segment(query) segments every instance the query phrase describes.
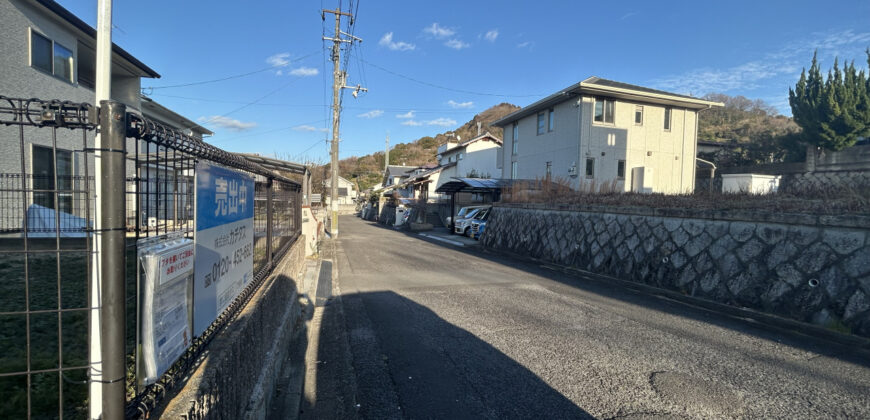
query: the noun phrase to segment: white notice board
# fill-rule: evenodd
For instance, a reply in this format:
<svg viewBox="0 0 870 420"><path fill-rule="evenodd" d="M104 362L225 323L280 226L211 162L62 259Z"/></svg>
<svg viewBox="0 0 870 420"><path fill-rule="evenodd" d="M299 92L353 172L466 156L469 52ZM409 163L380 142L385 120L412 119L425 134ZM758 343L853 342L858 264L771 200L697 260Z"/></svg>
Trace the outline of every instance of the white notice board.
<svg viewBox="0 0 870 420"><path fill-rule="evenodd" d="M139 259L144 275L141 279L140 332L141 355L138 376L142 385L153 384L184 352L190 346L192 337L191 331L190 308L191 295L190 287L193 276L194 260L194 244L192 240L180 237L157 240L149 239L141 240L137 247Z"/></svg>

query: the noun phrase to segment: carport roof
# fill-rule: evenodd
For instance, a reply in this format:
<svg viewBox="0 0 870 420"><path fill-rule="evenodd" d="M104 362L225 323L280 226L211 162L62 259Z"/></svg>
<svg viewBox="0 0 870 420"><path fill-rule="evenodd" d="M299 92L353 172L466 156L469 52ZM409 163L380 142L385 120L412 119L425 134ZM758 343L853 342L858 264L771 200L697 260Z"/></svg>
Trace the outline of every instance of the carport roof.
<svg viewBox="0 0 870 420"><path fill-rule="evenodd" d="M440 186L436 191L440 193L475 192L490 192L509 187L515 183L521 181L528 182L528 180L502 179L478 178L465 178L453 177L452 180Z"/></svg>

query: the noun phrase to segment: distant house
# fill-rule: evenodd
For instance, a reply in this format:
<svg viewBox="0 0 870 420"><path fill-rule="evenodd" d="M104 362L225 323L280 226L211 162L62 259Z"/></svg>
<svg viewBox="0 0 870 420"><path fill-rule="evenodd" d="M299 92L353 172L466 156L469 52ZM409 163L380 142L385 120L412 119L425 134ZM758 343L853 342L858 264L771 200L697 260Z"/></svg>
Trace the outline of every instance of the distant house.
<svg viewBox="0 0 870 420"><path fill-rule="evenodd" d="M340 205L354 204L358 194L354 183L340 176L338 178L338 188L337 203ZM330 178L323 182L324 191L331 192L332 179Z"/></svg>
<svg viewBox="0 0 870 420"><path fill-rule="evenodd" d="M501 153L502 141L487 131L486 133L460 143L449 143L439 146L437 158L441 166L446 166L455 163L442 171L436 188L454 177L491 178L497 178L502 174L498 160Z"/></svg>
<svg viewBox="0 0 870 420"><path fill-rule="evenodd" d="M95 104L96 30L53 0L0 0L0 83L0 95L15 98L33 98ZM83 141L81 131L57 130L55 151L51 136L37 128L25 127L22 150L18 129L13 127L0 127L0 183L21 175L33 179L31 188L51 190L56 176L62 189L67 185L70 192L60 191L55 203L54 194L44 193L33 194L28 204L55 209L77 216L84 216L84 201L72 191L82 189L85 162L94 167L93 155L82 152L94 146L94 131L89 131ZM160 78L159 74L126 51L113 44L112 49L111 98L126 105L128 112L140 115L200 140L212 132L150 99L141 95L141 78ZM187 176L169 172L164 168L154 167L137 187L136 182L128 182L128 200L135 200L136 188L155 192L158 180L169 188L189 182L180 178ZM18 231L22 215L5 215L0 231ZM160 212L170 217L176 207L189 213L189 203L165 203ZM131 160L135 153L152 153L128 139L127 149ZM144 222L156 215L156 207L143 206L140 220ZM135 178L136 166L127 164L127 178ZM135 201L128 201L128 209L135 209ZM136 220L136 215L128 212L128 220Z"/></svg>
<svg viewBox="0 0 870 420"><path fill-rule="evenodd" d="M436 192L437 188L457 177L490 178L498 178L501 174L499 163L502 141L488 132L463 142L448 142L438 147L437 154L438 166L425 170L409 180L414 184L416 198L424 197L431 201L439 201L447 198Z"/></svg>
<svg viewBox="0 0 870 420"><path fill-rule="evenodd" d="M409 198L413 197L413 188L404 184L420 169L419 167L392 165L388 165L384 173L383 188L389 191L395 191L402 197Z"/></svg>
<svg viewBox="0 0 870 420"><path fill-rule="evenodd" d="M519 179L563 179L574 188L586 185L611 185L616 190L673 193L690 192L694 190L698 111L723 104L691 97L594 77L590 77L508 115L492 124L504 128L504 152L502 158L502 178Z"/></svg>

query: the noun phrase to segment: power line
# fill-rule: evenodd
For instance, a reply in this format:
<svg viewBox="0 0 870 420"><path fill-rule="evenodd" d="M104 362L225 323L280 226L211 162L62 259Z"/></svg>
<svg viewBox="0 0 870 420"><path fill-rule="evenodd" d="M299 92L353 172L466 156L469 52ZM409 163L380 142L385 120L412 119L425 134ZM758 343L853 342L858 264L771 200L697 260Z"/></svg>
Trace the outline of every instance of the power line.
<svg viewBox="0 0 870 420"><path fill-rule="evenodd" d="M271 66L257 70L249 72L225 77L216 79L180 84L175 85L142 87L142 91L147 90L151 91L161 89L175 88L192 86L213 83L235 79L244 77L274 69L286 67L289 63ZM319 51L291 60L291 62L299 61L319 53Z"/></svg>
<svg viewBox="0 0 870 420"><path fill-rule="evenodd" d="M481 92L452 88L424 81L398 73L362 59L359 59L364 63L385 72L410 81L427 86L449 91L460 93L483 96L502 97L536 97L547 96L544 94L534 94L514 95L500 94Z"/></svg>
<svg viewBox="0 0 870 420"><path fill-rule="evenodd" d="M312 121L299 123L284 127L277 128L265 131L257 132L250 133L245 135L228 138L217 139L212 142L223 142L236 140L246 138L254 137L275 132L292 129L302 126L312 124L319 123L324 120L316 120Z"/></svg>
<svg viewBox="0 0 870 420"><path fill-rule="evenodd" d="M359 110L364 111L379 110L387 112L402 112L413 111L416 113L446 113L463 114L471 112L478 113L486 110L481 108L469 109L441 108L425 108L413 107L393 108L373 107L343 106L342 109L351 110ZM152 97L164 97L194 101L233 104L249 104L250 102L221 99L183 96L158 93L149 96ZM326 104L301 104L283 103L259 102L253 105L263 106L286 107L313 108L323 108L329 111L330 105ZM329 121L328 112L322 120L317 121Z"/></svg>

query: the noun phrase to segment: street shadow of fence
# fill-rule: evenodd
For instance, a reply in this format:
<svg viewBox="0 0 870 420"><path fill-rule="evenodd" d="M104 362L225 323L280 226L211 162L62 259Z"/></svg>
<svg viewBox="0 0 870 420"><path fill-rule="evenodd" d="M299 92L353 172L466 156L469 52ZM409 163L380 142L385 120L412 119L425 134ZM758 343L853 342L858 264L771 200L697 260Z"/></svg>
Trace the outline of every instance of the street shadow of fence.
<svg viewBox="0 0 870 420"><path fill-rule="evenodd" d="M393 292L380 291L342 295L337 303L325 306L318 350L318 361L330 360L334 352L350 350L350 366L319 366L317 373L317 392L314 401L303 401L305 417L366 418L594 418L545 382L536 374L475 335L443 319L430 309ZM338 342L333 329L344 322L348 332L346 344L324 345ZM354 383L336 383L336 377L342 371L354 372ZM334 395L355 395L355 401L339 399ZM331 389L321 390L321 384Z"/></svg>

